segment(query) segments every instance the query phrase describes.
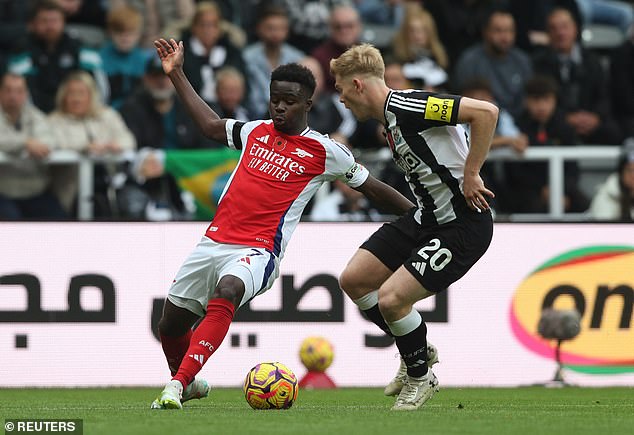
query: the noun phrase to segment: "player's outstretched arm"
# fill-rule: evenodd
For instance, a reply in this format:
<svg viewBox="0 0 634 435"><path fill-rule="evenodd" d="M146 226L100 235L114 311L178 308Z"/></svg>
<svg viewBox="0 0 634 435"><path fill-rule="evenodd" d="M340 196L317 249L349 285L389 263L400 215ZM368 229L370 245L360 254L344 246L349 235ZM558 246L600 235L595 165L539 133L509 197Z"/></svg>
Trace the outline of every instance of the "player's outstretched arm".
<svg viewBox="0 0 634 435"><path fill-rule="evenodd" d="M402 215L415 206L412 202L392 187L378 180L371 175L369 175L366 181L361 185L354 189L363 193L374 206L381 211L391 213L397 215Z"/></svg>
<svg viewBox="0 0 634 435"><path fill-rule="evenodd" d="M184 60L184 46L182 41L177 42L171 38L169 42L162 38L154 41L154 45L161 60L163 69L165 73L171 80L181 100L194 120L205 136L222 143L227 143L225 125L226 121L220 118L200 97L194 90L186 76L182 68Z"/></svg>
<svg viewBox="0 0 634 435"><path fill-rule="evenodd" d="M494 198L494 193L485 187L479 173L488 153L496 126L499 109L493 104L484 101L461 97L458 118L458 123L469 123L471 132L469 153L465 164L464 173L463 192L468 206L475 210L486 210L490 208L486 197Z"/></svg>

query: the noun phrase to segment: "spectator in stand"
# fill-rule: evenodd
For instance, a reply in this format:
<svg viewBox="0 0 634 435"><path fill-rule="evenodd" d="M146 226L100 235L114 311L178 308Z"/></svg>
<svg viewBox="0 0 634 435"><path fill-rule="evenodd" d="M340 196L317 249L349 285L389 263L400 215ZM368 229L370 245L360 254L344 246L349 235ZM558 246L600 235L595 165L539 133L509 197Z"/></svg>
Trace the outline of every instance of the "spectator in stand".
<svg viewBox="0 0 634 435"><path fill-rule="evenodd" d="M557 99L558 91L556 82L550 77L535 76L528 81L526 85L525 111L517 120L518 127L528 138L529 146L569 146L578 144L578 140L573 129L565 121L564 114L558 107ZM550 193L548 181L548 170L546 162L511 162L505 164L505 178L509 194L505 200L505 211L516 213L543 213L548 211ZM566 212L584 212L588 206L588 200L578 187L579 171L577 163L572 161L567 161L564 165L564 208Z"/></svg>
<svg viewBox="0 0 634 435"><path fill-rule="evenodd" d="M396 61L402 63L403 73L412 83L415 88L436 91L444 86L448 80L448 75L446 71L448 67L448 56L439 38L433 17L417 3L406 3L405 8L405 16L392 42L392 53Z"/></svg>
<svg viewBox="0 0 634 435"><path fill-rule="evenodd" d="M510 113L504 109L500 108L495 132L491 142L491 150L503 148L508 148L521 155L529 144L527 136L520 131ZM485 162L481 170L481 175L486 185L496 192L496 198L492 199L492 207L498 211L500 207L500 203L503 203L507 195L512 195L512 192L507 192L507 188L503 174L503 164L500 162ZM464 84L461 91L461 95L476 99L490 102L497 105L488 79L474 79ZM470 124L462 124L466 131L470 136Z"/></svg>
<svg viewBox="0 0 634 435"><path fill-rule="evenodd" d="M532 74L532 67L530 58L521 50L514 46L515 36L515 28L513 16L505 10L494 10L489 16L483 29L483 42L468 49L461 56L454 71L453 82L455 88L459 89L463 87L465 83L473 79L482 78L489 80L495 99L499 105L514 116L518 115L522 110L525 82Z"/></svg>
<svg viewBox="0 0 634 435"><path fill-rule="evenodd" d="M263 7L258 15L256 30L258 41L248 46L243 52L243 56L246 67L246 75L249 86L249 93L248 108L254 119L268 118L268 110L270 75L273 69L282 64L297 62L306 57L304 53L287 43L289 28L288 15L282 7L268 4Z"/></svg>
<svg viewBox="0 0 634 435"><path fill-rule="evenodd" d="M569 10L579 28L581 27L582 19L576 0L533 0L529 1L509 1L509 8L514 17L516 24L516 45L520 48L531 53L548 46L550 37L546 29L547 18L551 11L557 8L561 8Z"/></svg>
<svg viewBox="0 0 634 435"><path fill-rule="evenodd" d="M126 5L136 9L144 18L143 27L140 45L146 48L153 47L153 41L160 37L176 36L177 29L189 23L195 11L195 0L109 0L111 9Z"/></svg>
<svg viewBox="0 0 634 435"><path fill-rule="evenodd" d="M344 5L350 5L350 0L279 0L289 13L289 20L291 27L291 33L289 39L292 45L305 53L311 53L314 49L328 38L329 34L329 29L328 25L330 20L332 10L336 7Z"/></svg>
<svg viewBox="0 0 634 435"><path fill-rule="evenodd" d="M146 71L142 81L142 86L124 104L121 109L121 114L134 136L141 154L148 156L148 162L153 159L151 150L215 148L220 145L203 136L177 97L173 84L163 71L160 60L157 56L153 56L146 62ZM168 215L170 217L186 214L180 191L173 177L161 171L145 178L138 178L135 184L143 193L145 200L141 207L131 213L133 217L140 219L161 220L156 213Z"/></svg>
<svg viewBox="0 0 634 435"><path fill-rule="evenodd" d="M9 60L8 70L19 75L25 75L33 102L41 110L48 113L54 108L56 92L59 84L73 71L80 69L91 72L98 84L101 96L105 98L109 95L107 78L103 72L101 58L97 52L84 47L75 39L69 36L65 31L65 18L63 10L55 0L40 0L35 6L29 20L29 32L25 40L20 42Z"/></svg>
<svg viewBox="0 0 634 435"><path fill-rule="evenodd" d="M126 98L131 95L139 84L144 73L148 57L148 53L140 48L138 44L140 38L143 19L141 15L134 9L128 6L122 6L110 11L107 18L107 30L110 38L101 49L100 53L109 82L110 90L110 105L116 109L120 108Z"/></svg>
<svg viewBox="0 0 634 435"><path fill-rule="evenodd" d="M15 160L9 163L3 163L0 172L0 220L43 219L64 219L66 215L57 198L51 191L51 181L48 167L42 162L55 147L54 136L44 114L28 102L28 91L25 79L18 75L8 73L3 75L0 84L0 151L7 153Z"/></svg>
<svg viewBox="0 0 634 435"><path fill-rule="evenodd" d="M217 102L211 105L212 109L222 118L230 118L245 122L250 120L249 114L246 108L241 105L246 92L245 78L236 68L228 66L220 69L217 73ZM218 146L224 146L222 143Z"/></svg>
<svg viewBox="0 0 634 435"><path fill-rule="evenodd" d="M56 109L49 117L52 128L57 137L56 141L61 149L69 149L95 156L116 155L128 150L133 150L136 146L136 142L132 134L125 124L118 112L102 103L94 80L91 75L85 72L76 72L69 75L59 87L56 98ZM58 173L57 181L58 193L65 209L70 210L77 192L75 168ZM105 171L95 168L95 194L103 193L108 186L104 175L99 175ZM97 209L95 215L100 215Z"/></svg>
<svg viewBox="0 0 634 435"><path fill-rule="evenodd" d="M615 117L619 121L623 134L627 138L634 138L634 24L629 31L628 39L619 47L613 52L611 63L611 75L610 80L612 101Z"/></svg>
<svg viewBox="0 0 634 435"><path fill-rule="evenodd" d="M512 149L519 154L522 154L529 144L527 136L521 132L511 114L503 108L499 109L498 120L495 132L491 144L491 150L503 147L507 147ZM490 83L487 79L482 78L478 78L464 84L462 88L461 95L481 100L490 102L497 105L493 93ZM465 123L464 127L468 131L469 125Z"/></svg>
<svg viewBox="0 0 634 435"><path fill-rule="evenodd" d="M308 113L308 124L311 128L324 134L328 134L331 138L349 147L350 136L354 133L357 124L352 112L341 103L337 94L325 92L325 80L321 66L317 60L311 57L307 57L298 62L310 69L315 78L316 86L312 98L312 105L311 109Z"/></svg>
<svg viewBox="0 0 634 435"><path fill-rule="evenodd" d="M190 28L184 34L182 38L185 46L185 59L184 70L196 92L208 103L216 102L216 71L224 66L233 66L245 75L245 65L239 48L231 42L228 34L221 29L222 19L220 10L214 2L202 2L197 4Z"/></svg>
<svg viewBox="0 0 634 435"><path fill-rule="evenodd" d="M559 84L559 103L565 114L566 121L574 130L583 143L592 144L618 144L622 140L618 125L615 121L610 108L611 104L604 70L597 56L581 46L577 40L578 29L570 12L565 9L555 9L549 14L547 24L550 40L550 47L534 57L534 65L537 73L550 76L556 79Z"/></svg>
<svg viewBox="0 0 634 435"><path fill-rule="evenodd" d="M627 222L634 222L634 146L630 146L625 148L624 152L619 161L616 173L610 175L605 182L599 188L591 203L589 211L591 217L596 220L605 220Z"/></svg>
<svg viewBox="0 0 634 435"><path fill-rule="evenodd" d="M423 3L425 8L434 17L438 32L447 51L449 58L449 65L455 67L458 57L469 47L481 39L481 30L490 11L497 3L504 3L497 0L425 0Z"/></svg>
<svg viewBox="0 0 634 435"><path fill-rule="evenodd" d="M319 45L311 54L320 64L322 69L322 74L325 79L324 93L335 93L335 81L330 72L330 68L329 64L330 60L339 56L350 47L358 42L361 35L362 25L359 14L355 8L351 6L337 6L332 11L330 17L329 26L330 32L328 40Z"/></svg>
<svg viewBox="0 0 634 435"><path fill-rule="evenodd" d="M124 104L121 109L121 113L125 121L135 138L139 149L147 148L166 149L198 149L211 147L213 143L202 135L193 123L176 95L174 87L168 77L164 73L158 56L152 56L147 61L145 67L145 73L142 79L142 85Z"/></svg>

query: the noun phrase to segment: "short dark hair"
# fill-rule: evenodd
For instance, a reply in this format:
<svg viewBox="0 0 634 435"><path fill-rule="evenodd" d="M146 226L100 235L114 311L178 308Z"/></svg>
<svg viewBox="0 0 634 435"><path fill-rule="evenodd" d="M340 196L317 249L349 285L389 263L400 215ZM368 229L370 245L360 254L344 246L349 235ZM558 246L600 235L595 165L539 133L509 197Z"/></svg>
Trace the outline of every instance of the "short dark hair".
<svg viewBox="0 0 634 435"><path fill-rule="evenodd" d="M313 73L306 67L297 63L288 63L277 67L271 74L271 81L282 81L298 83L306 93L306 97L307 99L311 98L315 90L316 82Z"/></svg>
<svg viewBox="0 0 634 435"><path fill-rule="evenodd" d="M543 97L551 95L557 96L559 90L556 80L549 76L540 75L536 75L531 78L526 82L525 87L525 93L526 97L537 97L535 98Z"/></svg>
<svg viewBox="0 0 634 435"><path fill-rule="evenodd" d="M256 22L258 24L270 17L283 17L287 19L289 18L288 14L285 8L281 6L275 4L264 2L257 10L257 18Z"/></svg>
<svg viewBox="0 0 634 435"><path fill-rule="evenodd" d="M65 11L62 7L57 1L53 0L38 0L32 7L29 14L29 21L33 21L41 11L57 11L61 13L61 14L65 16Z"/></svg>
<svg viewBox="0 0 634 435"><path fill-rule="evenodd" d="M516 21L510 9L500 5L494 4L493 6L486 8L478 13L477 11L475 17L476 23L480 20L480 25L479 27L482 32L486 31L491 24L492 19L496 15L509 15L513 18L514 22Z"/></svg>

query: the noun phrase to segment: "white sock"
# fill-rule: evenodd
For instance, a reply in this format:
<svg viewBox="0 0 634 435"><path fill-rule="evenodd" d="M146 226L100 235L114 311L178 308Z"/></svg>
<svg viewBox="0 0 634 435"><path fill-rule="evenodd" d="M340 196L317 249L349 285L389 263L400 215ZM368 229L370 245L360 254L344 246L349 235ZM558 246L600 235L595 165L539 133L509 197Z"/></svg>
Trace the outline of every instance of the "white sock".
<svg viewBox="0 0 634 435"><path fill-rule="evenodd" d="M378 290L375 290L353 301L361 310L367 310L378 304Z"/></svg>
<svg viewBox="0 0 634 435"><path fill-rule="evenodd" d="M422 316L413 307L409 314L402 318L393 322L386 322L390 330L394 336L403 336L413 331L421 325L422 321Z"/></svg>

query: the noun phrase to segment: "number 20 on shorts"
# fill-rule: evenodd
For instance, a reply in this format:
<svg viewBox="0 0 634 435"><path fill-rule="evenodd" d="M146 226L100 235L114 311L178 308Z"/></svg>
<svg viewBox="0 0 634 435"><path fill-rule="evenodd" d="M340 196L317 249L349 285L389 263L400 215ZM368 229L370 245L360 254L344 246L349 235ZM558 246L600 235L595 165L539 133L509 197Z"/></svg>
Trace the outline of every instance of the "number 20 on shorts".
<svg viewBox="0 0 634 435"><path fill-rule="evenodd" d="M440 271L452 260L452 254L450 250L444 247L440 247L441 243L438 237L430 240L428 244L422 247L417 253L423 261L419 262L415 262L412 264L417 271L422 275L423 275L428 264L433 271Z"/></svg>

